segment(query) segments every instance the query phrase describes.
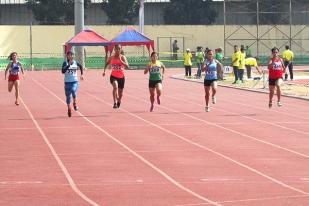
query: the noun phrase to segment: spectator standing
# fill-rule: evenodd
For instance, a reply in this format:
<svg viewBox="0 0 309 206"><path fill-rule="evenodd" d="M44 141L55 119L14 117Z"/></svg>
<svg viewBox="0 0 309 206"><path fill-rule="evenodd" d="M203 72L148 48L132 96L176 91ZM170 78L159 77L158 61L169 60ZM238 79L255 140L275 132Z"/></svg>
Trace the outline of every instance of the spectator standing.
<svg viewBox="0 0 309 206"><path fill-rule="evenodd" d="M177 44L177 40L174 40L173 44L172 45L173 59L173 60L177 60L178 58L177 51L178 53L179 48Z"/></svg>
<svg viewBox="0 0 309 206"><path fill-rule="evenodd" d="M293 82L293 65L294 53L291 51L289 46L287 44L285 47L286 50L285 50L282 55L284 62L284 66L289 69L290 78ZM285 82L288 78L288 75L289 74L285 73L285 80L284 78Z"/></svg>
<svg viewBox="0 0 309 206"><path fill-rule="evenodd" d="M245 53L246 53L246 57L252 57L252 52L250 48L248 47L250 46L246 46Z"/></svg>
<svg viewBox="0 0 309 206"><path fill-rule="evenodd" d="M204 53L202 49L204 48L201 47L197 47L196 59L197 65L197 71L196 78L201 78L202 66L202 65L204 61Z"/></svg>
<svg viewBox="0 0 309 206"><path fill-rule="evenodd" d="M244 83L244 79L243 79L245 67L245 61L246 55L245 50L242 46L240 53L240 59L239 64L238 75L241 82Z"/></svg>
<svg viewBox="0 0 309 206"><path fill-rule="evenodd" d="M219 61L222 66L223 64L223 59L224 59L223 55L222 51L223 52L221 47L217 49L216 48L215 59ZM217 67L217 72L218 80L223 80L223 66L221 67Z"/></svg>
<svg viewBox="0 0 309 206"><path fill-rule="evenodd" d="M239 67L240 57L240 53L239 49L237 45L234 45L234 52L232 56L232 61L231 65L233 68L233 72L235 77L235 81L232 83L234 84L238 83L238 73Z"/></svg>
<svg viewBox="0 0 309 206"><path fill-rule="evenodd" d="M192 55L190 51L190 49L186 49L186 53L185 53L183 58L184 58L185 74L186 77L191 77L191 73L192 61L191 62L192 58Z"/></svg>

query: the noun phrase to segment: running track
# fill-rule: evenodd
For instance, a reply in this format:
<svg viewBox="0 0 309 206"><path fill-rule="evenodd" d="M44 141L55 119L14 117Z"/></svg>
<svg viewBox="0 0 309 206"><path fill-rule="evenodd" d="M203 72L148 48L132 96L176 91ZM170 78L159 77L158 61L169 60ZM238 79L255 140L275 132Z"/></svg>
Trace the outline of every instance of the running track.
<svg viewBox="0 0 309 206"><path fill-rule="evenodd" d="M108 77L102 78L101 71L88 70L78 92L80 111L73 113L73 118L67 118L63 85L63 78L59 71L37 72L28 72L25 79L21 80L21 103L18 107L14 105L14 94L6 92L7 82L2 80L0 86L0 206L82 206L86 205L119 206L203 206L207 205L244 206L304 206L309 204L309 112L308 101L289 98L282 98L283 107L278 108L275 104L272 109L268 109L267 94L263 94L219 87L216 105L212 107L210 113L204 112L203 84L172 79L167 77L183 70L169 70L165 76L161 107L156 105L153 113L149 112L148 78L140 71L128 71L123 101L120 109L116 110L112 108L111 88Z"/></svg>

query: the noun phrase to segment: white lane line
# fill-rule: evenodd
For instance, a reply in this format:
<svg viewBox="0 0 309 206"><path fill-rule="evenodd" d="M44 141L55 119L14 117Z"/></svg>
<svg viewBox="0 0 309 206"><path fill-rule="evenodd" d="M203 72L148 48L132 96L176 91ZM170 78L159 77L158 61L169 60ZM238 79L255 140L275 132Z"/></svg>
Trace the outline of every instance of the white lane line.
<svg viewBox="0 0 309 206"><path fill-rule="evenodd" d="M122 108L118 108L121 110L126 112L132 116L137 118L147 123L152 125L157 128L167 133L177 137L182 140L190 144L205 150L232 162L238 165L239 166L251 171L252 172L284 187L302 194L309 194L309 193L306 192L300 189L288 185L281 181L267 175L255 169L229 157L223 154L199 144L176 133L156 124L130 112ZM176 110L170 109L164 106L160 106L167 110L175 112L177 112L184 115L200 121L205 121L203 120L195 117L181 112ZM103 103L109 105L109 103L87 92L83 92ZM207 124L214 125L221 128L222 129L230 131L230 129L211 123ZM231 130L234 133L236 133L240 135L245 135L238 132ZM130 96L135 99L137 99L138 98L133 97L130 95L126 94L126 96ZM145 100L138 99L140 101L144 101Z"/></svg>
<svg viewBox="0 0 309 206"><path fill-rule="evenodd" d="M223 112L235 115L239 115L240 117L248 119L262 123L267 124L272 126L281 128L287 130L289 130L300 134L307 135L308 137L309 133L307 132L305 132L300 130L287 127L283 126L278 123L277 124L270 122L254 118L242 115L236 114L238 113L231 112L227 110L222 109L215 107L214 109L216 110L223 111ZM183 99L171 96L168 96L169 98L174 99L181 100L185 102L187 102L191 104L194 104L199 106L204 107L204 105L198 104L198 103L185 100L183 100Z"/></svg>
<svg viewBox="0 0 309 206"><path fill-rule="evenodd" d="M64 164L59 157L57 153L51 144L49 140L43 131L31 112L21 97L20 99L21 101L29 115L31 119L35 125L42 137L46 144L50 150L53 156L57 162L66 178L69 183L70 187L72 188L75 193L88 203L93 206L99 206L99 204L98 204L89 198L83 193L81 192L75 183Z"/></svg>
<svg viewBox="0 0 309 206"><path fill-rule="evenodd" d="M125 144L120 141L114 137L109 133L93 122L81 113L82 112L77 111L78 114L87 121L87 122L107 136L112 140L121 146L132 154L139 159L144 163L160 174L166 179L174 185L181 189L181 190L185 191L195 197L206 202L216 206L222 206L222 205L203 196L195 192L184 186L180 183L178 182L170 176L160 169L153 164L142 156L140 155ZM61 102L66 105L66 104L63 100L50 90L40 83L34 79L31 80L35 82L35 83L45 90Z"/></svg>
<svg viewBox="0 0 309 206"><path fill-rule="evenodd" d="M309 195L292 195L288 196L278 196L263 198L254 198L248 199L230 200L220 202L221 204L232 203L243 203L240 205L242 205L246 202L256 202L268 200L273 200L288 199L305 198L309 197ZM202 206L209 205L206 203L193 203L191 204L179 204L174 206ZM260 206L266 204L261 202Z"/></svg>
<svg viewBox="0 0 309 206"><path fill-rule="evenodd" d="M160 107L172 112L176 112L193 119L197 120L206 124L209 125L220 128L221 129L226 130L232 133L248 138L253 140L264 144L269 145L278 149L280 149L297 155L303 157L307 159L309 158L309 155L304 154L287 148L283 147L279 145L273 144L273 143L262 140L259 139L253 136L242 133L237 131L220 125L216 123L210 122L188 114L172 109L169 108L161 105ZM138 99L139 101L143 101L145 102L147 101L143 100L137 98L134 96L126 94L126 96L128 96L134 99ZM182 100L185 102L190 102L188 101ZM194 102L191 103L194 104ZM177 97L176 99L178 99Z"/></svg>

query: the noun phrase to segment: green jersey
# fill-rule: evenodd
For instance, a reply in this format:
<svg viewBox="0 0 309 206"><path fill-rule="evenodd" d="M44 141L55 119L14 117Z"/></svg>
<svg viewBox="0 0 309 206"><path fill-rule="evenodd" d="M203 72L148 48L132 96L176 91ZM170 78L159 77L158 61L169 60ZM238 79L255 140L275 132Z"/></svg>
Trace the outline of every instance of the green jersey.
<svg viewBox="0 0 309 206"><path fill-rule="evenodd" d="M156 61L155 63L150 62L148 65L149 71L149 80L161 80L161 70L162 66L165 66L160 61Z"/></svg>

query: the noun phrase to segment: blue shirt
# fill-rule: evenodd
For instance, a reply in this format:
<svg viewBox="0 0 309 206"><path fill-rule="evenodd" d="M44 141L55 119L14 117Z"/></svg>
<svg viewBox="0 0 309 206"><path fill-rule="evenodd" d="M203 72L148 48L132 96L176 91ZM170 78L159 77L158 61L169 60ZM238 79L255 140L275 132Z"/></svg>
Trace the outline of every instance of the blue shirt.
<svg viewBox="0 0 309 206"><path fill-rule="evenodd" d="M208 80L216 80L217 78L217 64L215 60L213 60L210 62L209 60L205 60L205 64L209 66L206 68L205 75L205 79Z"/></svg>

